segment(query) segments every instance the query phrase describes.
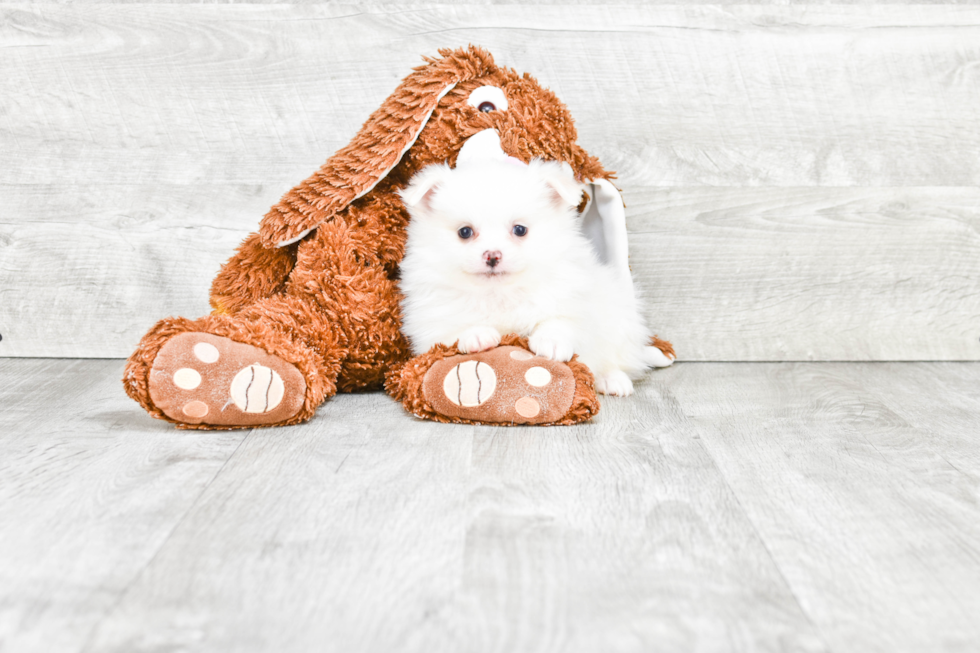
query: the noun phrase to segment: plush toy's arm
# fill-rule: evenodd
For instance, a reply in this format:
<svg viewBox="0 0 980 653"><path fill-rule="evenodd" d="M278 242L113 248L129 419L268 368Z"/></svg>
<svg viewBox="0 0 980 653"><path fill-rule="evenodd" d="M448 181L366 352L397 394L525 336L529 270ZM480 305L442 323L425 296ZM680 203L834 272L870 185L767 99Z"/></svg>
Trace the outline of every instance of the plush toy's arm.
<svg viewBox="0 0 980 653"><path fill-rule="evenodd" d="M253 233L244 240L235 253L222 267L212 283L210 294L210 303L215 313L233 315L260 300L276 294L283 286L296 261L296 245L270 249L263 246L259 234Z"/></svg>

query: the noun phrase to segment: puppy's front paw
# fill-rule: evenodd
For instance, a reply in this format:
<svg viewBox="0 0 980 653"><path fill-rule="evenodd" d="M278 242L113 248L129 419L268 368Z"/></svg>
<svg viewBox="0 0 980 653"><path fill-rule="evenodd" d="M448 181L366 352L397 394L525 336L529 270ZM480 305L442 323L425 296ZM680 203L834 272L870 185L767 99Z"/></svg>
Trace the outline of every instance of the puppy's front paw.
<svg viewBox="0 0 980 653"><path fill-rule="evenodd" d="M500 342L501 336L497 330L491 327L473 327L463 332L458 339L458 348L461 353L475 353L488 350L497 346Z"/></svg>
<svg viewBox="0 0 980 653"><path fill-rule="evenodd" d="M618 396L630 396L633 392L633 385L631 380L622 370L617 370L605 374L596 376L595 381L595 387L596 391L602 394Z"/></svg>
<svg viewBox="0 0 980 653"><path fill-rule="evenodd" d="M573 346L571 341L557 338L544 334L540 334L536 333L529 338L528 343L529 347L534 354L546 358L557 361L565 362L570 360L574 353Z"/></svg>

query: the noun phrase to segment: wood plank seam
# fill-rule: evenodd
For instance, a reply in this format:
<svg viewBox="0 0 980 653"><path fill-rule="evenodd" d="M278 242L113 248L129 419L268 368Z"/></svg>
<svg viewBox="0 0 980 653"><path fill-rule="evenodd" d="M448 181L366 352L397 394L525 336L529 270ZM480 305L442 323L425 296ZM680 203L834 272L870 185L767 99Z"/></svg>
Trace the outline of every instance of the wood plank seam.
<svg viewBox="0 0 980 653"><path fill-rule="evenodd" d="M247 439L254 433L255 429L245 431L239 443L218 469L201 489L197 496L187 507L182 516L178 519L153 553L141 567L137 573L133 574L122 591L118 594L116 599L111 606L106 609L102 617L93 624L88 634L84 639L80 652L88 653L102 624L109 619L131 590L154 561L180 527L205 495L212 485L219 477L229 462L233 459Z"/></svg>

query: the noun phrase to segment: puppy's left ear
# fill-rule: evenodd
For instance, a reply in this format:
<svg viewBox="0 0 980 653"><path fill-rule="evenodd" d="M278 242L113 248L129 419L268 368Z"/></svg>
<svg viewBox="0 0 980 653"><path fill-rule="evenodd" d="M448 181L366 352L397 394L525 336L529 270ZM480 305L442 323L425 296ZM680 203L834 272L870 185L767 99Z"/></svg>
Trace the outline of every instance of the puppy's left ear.
<svg viewBox="0 0 980 653"><path fill-rule="evenodd" d="M581 203L584 186L575 179L571 166L565 162L535 160L530 163L531 168L536 170L553 192L553 200L557 207L576 207Z"/></svg>
<svg viewBox="0 0 980 653"><path fill-rule="evenodd" d="M418 208L428 211L431 207L431 201L441 184L452 171L447 164L437 164L428 166L414 176L407 187L398 192L408 209Z"/></svg>

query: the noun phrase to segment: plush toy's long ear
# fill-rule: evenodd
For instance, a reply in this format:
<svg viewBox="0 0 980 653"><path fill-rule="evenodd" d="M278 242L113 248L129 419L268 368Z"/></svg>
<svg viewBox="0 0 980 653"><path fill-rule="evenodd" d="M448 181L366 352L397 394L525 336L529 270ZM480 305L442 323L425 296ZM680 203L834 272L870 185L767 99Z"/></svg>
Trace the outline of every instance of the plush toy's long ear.
<svg viewBox="0 0 980 653"><path fill-rule="evenodd" d="M259 231L263 245L267 247L283 246L295 242L372 189L395 167L405 152L412 146L440 100L458 83L487 75L495 69L492 57L487 51L471 45L467 48L439 50L440 59L426 59L427 63L415 69L370 117L350 143L335 153L316 173L288 192L263 218Z"/></svg>
<svg viewBox="0 0 980 653"><path fill-rule="evenodd" d="M598 178L586 182L585 191L589 196L589 200L582 214L582 230L590 240L600 260L614 269L625 283L632 287L632 280L629 265L628 240L624 204L619 190L607 179Z"/></svg>

